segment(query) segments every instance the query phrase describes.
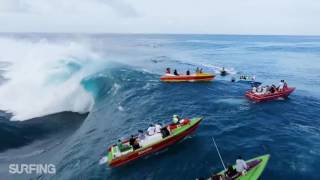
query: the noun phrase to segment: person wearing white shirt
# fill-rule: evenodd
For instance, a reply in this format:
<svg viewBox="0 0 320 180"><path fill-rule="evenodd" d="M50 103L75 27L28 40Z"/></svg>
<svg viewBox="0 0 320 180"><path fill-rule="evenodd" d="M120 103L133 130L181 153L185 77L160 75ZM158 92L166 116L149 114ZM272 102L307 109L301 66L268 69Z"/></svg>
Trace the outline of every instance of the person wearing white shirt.
<svg viewBox="0 0 320 180"><path fill-rule="evenodd" d="M155 132L156 128L151 124L147 130L148 135L151 136L155 134Z"/></svg>
<svg viewBox="0 0 320 180"><path fill-rule="evenodd" d="M236 161L236 171L238 172L245 173L248 168L248 167L247 163L243 160L241 156L240 155Z"/></svg>
<svg viewBox="0 0 320 180"><path fill-rule="evenodd" d="M267 87L263 87L262 90L263 91L260 93L265 94L267 93Z"/></svg>
<svg viewBox="0 0 320 180"><path fill-rule="evenodd" d="M255 87L253 87L252 90L253 93L257 93L257 88Z"/></svg>
<svg viewBox="0 0 320 180"><path fill-rule="evenodd" d="M281 80L279 84L278 90L281 91L283 90L284 84L284 80Z"/></svg>
<svg viewBox="0 0 320 180"><path fill-rule="evenodd" d="M180 119L178 115L173 115L173 122L174 124L178 124L180 120Z"/></svg>
<svg viewBox="0 0 320 180"><path fill-rule="evenodd" d="M161 125L157 123L155 125L155 131L156 133L160 133L161 131Z"/></svg>

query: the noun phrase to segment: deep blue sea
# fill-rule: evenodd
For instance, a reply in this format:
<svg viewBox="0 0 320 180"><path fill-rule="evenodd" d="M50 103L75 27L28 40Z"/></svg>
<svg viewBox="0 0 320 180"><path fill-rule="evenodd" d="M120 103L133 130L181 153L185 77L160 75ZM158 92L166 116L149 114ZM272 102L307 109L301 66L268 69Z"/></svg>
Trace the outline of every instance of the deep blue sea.
<svg viewBox="0 0 320 180"><path fill-rule="evenodd" d="M110 179L114 180L143 179L194 179L201 176L206 177L223 169L212 141L214 136L226 164L233 164L239 155L246 159L269 153L271 158L262 176L265 180L300 179L315 180L320 178L320 37L304 36L252 36L230 35L158 35L96 34L52 34L31 33L27 34L0 34L0 179ZM173 114L189 118L202 115L205 119L193 135L167 149L119 168L112 169L105 165L99 165L99 160L106 155L107 148L121 138L136 133L138 129L145 128L151 123L160 122L164 124L169 123ZM290 86L296 87L296 91L287 99L255 104L244 97L244 93L251 87L247 84L230 82L231 77L236 77L242 74L255 75L257 80L267 84L276 84L284 78ZM205 72L217 73L222 66L232 73L224 77L217 75L213 82L205 83L183 83L173 84L163 83L158 80L168 66L183 73L188 69L192 71L197 67L203 68ZM53 163L56 167L56 174L10 174L8 168L11 163Z"/></svg>

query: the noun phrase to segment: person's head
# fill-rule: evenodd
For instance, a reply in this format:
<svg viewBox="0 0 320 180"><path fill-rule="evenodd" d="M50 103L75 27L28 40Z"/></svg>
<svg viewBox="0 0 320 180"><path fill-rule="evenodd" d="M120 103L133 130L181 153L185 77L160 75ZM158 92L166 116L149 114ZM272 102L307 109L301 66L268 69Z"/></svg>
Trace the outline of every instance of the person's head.
<svg viewBox="0 0 320 180"><path fill-rule="evenodd" d="M121 140L119 139L118 138L118 142L121 143Z"/></svg>
<svg viewBox="0 0 320 180"><path fill-rule="evenodd" d="M179 119L179 116L177 115L173 115L173 118Z"/></svg>
<svg viewBox="0 0 320 180"><path fill-rule="evenodd" d="M133 134L132 136L131 134L131 138L134 138Z"/></svg>
<svg viewBox="0 0 320 180"><path fill-rule="evenodd" d="M154 124L149 124L150 127L154 126L152 125Z"/></svg>
<svg viewBox="0 0 320 180"><path fill-rule="evenodd" d="M240 156L238 156L238 159L242 159L242 157Z"/></svg>
<svg viewBox="0 0 320 180"><path fill-rule="evenodd" d="M228 165L228 170L233 170L233 166L232 165Z"/></svg>

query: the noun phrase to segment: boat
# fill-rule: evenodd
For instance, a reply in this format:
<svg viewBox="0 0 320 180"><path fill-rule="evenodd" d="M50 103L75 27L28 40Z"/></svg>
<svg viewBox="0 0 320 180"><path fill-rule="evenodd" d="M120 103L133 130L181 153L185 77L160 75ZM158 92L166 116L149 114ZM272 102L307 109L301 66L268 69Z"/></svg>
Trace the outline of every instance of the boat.
<svg viewBox="0 0 320 180"><path fill-rule="evenodd" d="M121 147L125 146L125 149L120 150L119 145L115 144L111 146L108 150L107 162L110 167L117 167L123 165L140 158L168 147L169 146L176 143L184 138L194 132L199 125L203 118L201 117L196 117L196 118L180 120L178 124L171 124L167 125L162 128L160 133L156 133L151 136L145 135L145 139L139 139L138 136L133 136L137 141L139 145L135 148L129 144L129 139L125 140L121 142Z"/></svg>
<svg viewBox="0 0 320 180"><path fill-rule="evenodd" d="M258 102L268 101L273 100L280 98L287 98L295 89L295 87L286 87L282 89L284 90L278 91L277 91L273 93L262 94L254 93L251 91L247 91L245 95L245 96L251 100Z"/></svg>
<svg viewBox="0 0 320 180"><path fill-rule="evenodd" d="M221 76L225 76L229 74L227 71L223 70L221 70L220 73Z"/></svg>
<svg viewBox="0 0 320 180"><path fill-rule="evenodd" d="M160 80L164 82L202 82L209 81L213 80L215 76L214 74L206 73L194 73L196 74L186 75L178 75L178 76L171 74L167 74L161 77Z"/></svg>
<svg viewBox="0 0 320 180"><path fill-rule="evenodd" d="M261 85L262 83L255 80L256 79L255 76L243 75L242 75L238 78L240 79L235 80L237 79L234 77L230 80L233 82L235 82L242 83L251 84L252 87L257 87Z"/></svg>
<svg viewBox="0 0 320 180"><path fill-rule="evenodd" d="M266 154L246 161L246 162L248 166L247 172L245 174L239 173L237 173L233 176L229 178L226 177L225 179L228 180L255 180L259 179L259 178L263 172L267 164L270 157L270 155L268 154ZM220 179L221 176L225 176L226 170L224 170L220 172L212 176L213 177L208 178L208 180ZM232 167L235 168L235 165Z"/></svg>

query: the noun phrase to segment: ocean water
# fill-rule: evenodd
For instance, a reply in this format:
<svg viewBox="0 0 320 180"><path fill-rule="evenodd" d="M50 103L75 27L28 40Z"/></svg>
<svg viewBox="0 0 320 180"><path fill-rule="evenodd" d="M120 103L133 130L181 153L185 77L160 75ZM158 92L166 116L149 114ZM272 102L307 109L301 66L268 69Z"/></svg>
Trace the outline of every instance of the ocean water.
<svg viewBox="0 0 320 180"><path fill-rule="evenodd" d="M206 177L223 169L212 141L214 136L226 164L233 164L239 154L246 159L269 153L271 157L261 179L320 179L319 171L320 167L320 37L302 36L249 36L227 35L146 35L106 34L30 34L0 34L0 41L0 175L1 179L166 179L194 179L198 177ZM112 169L105 165L99 165L99 159L106 155L106 149L120 138L128 136L151 123L160 122L164 124L170 122L173 113L185 117L204 116L204 120L193 135L162 151L119 168ZM298 88L288 99L262 103L253 103L245 98L243 93L251 87L245 84L229 82L232 77L243 73L254 75L264 84L278 83L280 79L285 79L289 85ZM220 67L224 67L231 72L230 76L222 77L218 75L212 83L188 83L170 84L158 82L166 67L175 68L182 72L200 67L205 71L217 73ZM56 167L56 174L10 174L7 167L13 163L53 163Z"/></svg>

